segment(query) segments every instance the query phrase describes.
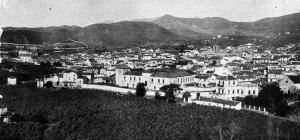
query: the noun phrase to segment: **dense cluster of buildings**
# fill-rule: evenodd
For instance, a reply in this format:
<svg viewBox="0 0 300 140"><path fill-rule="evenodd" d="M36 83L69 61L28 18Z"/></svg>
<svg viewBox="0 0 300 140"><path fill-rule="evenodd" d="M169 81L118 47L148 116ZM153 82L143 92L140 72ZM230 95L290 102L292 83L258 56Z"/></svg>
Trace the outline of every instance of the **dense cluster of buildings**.
<svg viewBox="0 0 300 140"><path fill-rule="evenodd" d="M292 92L300 88L300 75L299 77L300 63L299 58L300 47L294 44L290 44L286 46L275 49L266 49L254 44L246 44L235 47L230 46L223 49L219 46L208 46L200 48L192 45L187 46L183 51L173 49L151 48L132 48L116 51L97 53L87 53L87 52L59 54L59 55L45 53L42 55L34 57L37 53L35 47L17 47L17 56L21 61L28 62L32 62L38 65L42 62L61 63L61 68L66 70L61 73L54 73L37 80L37 87L44 87L47 83L51 83L53 87L80 88L82 84L109 84L115 86L126 88L135 88L138 83L144 83L147 90L155 91L159 91L162 86L170 84L180 84L184 92L189 92L192 94L191 98L199 100L193 102L200 102L199 97L216 99L221 100L233 101L239 97L254 96L258 95L262 85L272 82L278 82L281 89L286 93ZM7 51L1 50L2 58L6 58L5 54L12 53ZM231 107L235 104L240 104L231 102L229 106Z"/></svg>

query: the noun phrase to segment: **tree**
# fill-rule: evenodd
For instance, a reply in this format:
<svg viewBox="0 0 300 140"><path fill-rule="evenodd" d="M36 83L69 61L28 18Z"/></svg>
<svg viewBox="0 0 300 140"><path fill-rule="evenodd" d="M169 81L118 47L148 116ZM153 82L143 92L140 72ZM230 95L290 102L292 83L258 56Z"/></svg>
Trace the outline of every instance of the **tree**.
<svg viewBox="0 0 300 140"><path fill-rule="evenodd" d="M136 96L143 97L146 95L146 91L145 84L143 83L138 83L136 87Z"/></svg>
<svg viewBox="0 0 300 140"><path fill-rule="evenodd" d="M163 86L159 89L164 92L166 97L166 101L170 103L174 103L175 102L175 98L174 93L178 91L183 90L181 89L179 84L170 84L168 85Z"/></svg>
<svg viewBox="0 0 300 140"><path fill-rule="evenodd" d="M279 85L275 83L273 84L269 84L264 87L263 88L260 92L258 96L256 101L257 103L257 105L269 108L271 109L271 112L277 112L279 108L279 107L282 103L283 95L283 93L279 87Z"/></svg>
<svg viewBox="0 0 300 140"><path fill-rule="evenodd" d="M45 66L51 66L51 62L49 61L48 60L45 64Z"/></svg>
<svg viewBox="0 0 300 140"><path fill-rule="evenodd" d="M47 81L45 85L48 89L49 88L53 87L53 83L51 81Z"/></svg>
<svg viewBox="0 0 300 140"><path fill-rule="evenodd" d="M62 63L58 62L54 62L53 65L53 66L60 67L62 66Z"/></svg>
<svg viewBox="0 0 300 140"><path fill-rule="evenodd" d="M190 92L185 92L182 97L186 103L188 100L188 98L192 97L191 96Z"/></svg>
<svg viewBox="0 0 300 140"><path fill-rule="evenodd" d="M271 112L275 113L280 116L284 116L289 112L290 108L287 104L286 98L287 100L288 96L289 95L284 95L279 86L278 83L271 83L273 84L268 84L264 86L262 90L260 91L258 97L248 96L244 98L244 103L249 105L253 105L257 106L264 107L268 108Z"/></svg>
<svg viewBox="0 0 300 140"><path fill-rule="evenodd" d="M240 131L241 127L236 123L235 122L231 122L229 126L230 132L231 132L230 135L230 140L232 140L236 134Z"/></svg>
<svg viewBox="0 0 300 140"><path fill-rule="evenodd" d="M160 94L157 90L155 93L155 100L158 101L159 101L161 95Z"/></svg>

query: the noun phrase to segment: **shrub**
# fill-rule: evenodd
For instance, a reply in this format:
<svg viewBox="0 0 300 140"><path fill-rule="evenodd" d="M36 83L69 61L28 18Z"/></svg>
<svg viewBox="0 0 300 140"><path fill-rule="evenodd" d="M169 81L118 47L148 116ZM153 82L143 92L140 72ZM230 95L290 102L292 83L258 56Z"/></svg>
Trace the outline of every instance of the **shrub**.
<svg viewBox="0 0 300 140"><path fill-rule="evenodd" d="M136 96L143 97L146 95L146 91L145 84L143 83L138 83L136 87Z"/></svg>

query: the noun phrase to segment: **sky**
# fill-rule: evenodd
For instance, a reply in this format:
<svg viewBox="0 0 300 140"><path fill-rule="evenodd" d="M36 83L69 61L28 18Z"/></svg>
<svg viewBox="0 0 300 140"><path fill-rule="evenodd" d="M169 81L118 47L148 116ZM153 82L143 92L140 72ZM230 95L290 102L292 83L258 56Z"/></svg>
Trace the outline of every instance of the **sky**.
<svg viewBox="0 0 300 140"><path fill-rule="evenodd" d="M96 23L109 22L113 22L136 19L153 18L169 14L178 17L197 17L201 18L208 17L222 17L234 21L254 21L262 18L280 16L300 12L300 0L0 0L0 27L12 26L17 27L38 27L53 26L70 25L85 26Z"/></svg>

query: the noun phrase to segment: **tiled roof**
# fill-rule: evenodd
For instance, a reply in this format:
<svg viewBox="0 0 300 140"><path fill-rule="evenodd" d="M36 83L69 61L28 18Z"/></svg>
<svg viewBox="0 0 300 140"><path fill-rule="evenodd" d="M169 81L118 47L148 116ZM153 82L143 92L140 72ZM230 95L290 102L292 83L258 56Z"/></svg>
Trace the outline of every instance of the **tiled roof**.
<svg viewBox="0 0 300 140"><path fill-rule="evenodd" d="M209 75L203 75L205 74L201 75L198 75L194 78L202 79L206 79L210 77Z"/></svg>
<svg viewBox="0 0 300 140"><path fill-rule="evenodd" d="M282 70L269 70L269 74L282 74Z"/></svg>
<svg viewBox="0 0 300 140"><path fill-rule="evenodd" d="M158 70L154 71L152 75L150 76L153 77L159 77L170 78L174 78L188 76L194 75L196 74L190 71L183 70L173 69L161 69L163 70Z"/></svg>
<svg viewBox="0 0 300 140"><path fill-rule="evenodd" d="M117 69L130 69L127 65L123 64L119 64L121 65L117 65L116 68Z"/></svg>
<svg viewBox="0 0 300 140"><path fill-rule="evenodd" d="M128 75L141 76L143 72L144 71L127 71L129 72L125 72L124 75Z"/></svg>
<svg viewBox="0 0 300 140"><path fill-rule="evenodd" d="M232 76L221 76L217 78L220 80L234 80L236 79Z"/></svg>

